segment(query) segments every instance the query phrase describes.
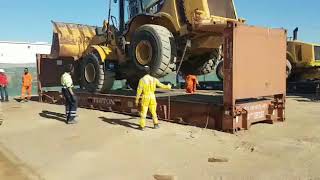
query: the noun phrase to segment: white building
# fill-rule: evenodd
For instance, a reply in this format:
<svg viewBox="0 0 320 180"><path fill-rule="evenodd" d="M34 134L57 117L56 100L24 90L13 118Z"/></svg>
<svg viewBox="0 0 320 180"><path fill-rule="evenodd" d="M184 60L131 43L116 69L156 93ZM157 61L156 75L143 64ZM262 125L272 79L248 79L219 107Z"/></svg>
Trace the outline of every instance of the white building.
<svg viewBox="0 0 320 180"><path fill-rule="evenodd" d="M0 64L2 63L17 64L23 64L36 63L36 54L50 54L51 49L51 45L47 43L38 42L36 43L16 42L0 41Z"/></svg>

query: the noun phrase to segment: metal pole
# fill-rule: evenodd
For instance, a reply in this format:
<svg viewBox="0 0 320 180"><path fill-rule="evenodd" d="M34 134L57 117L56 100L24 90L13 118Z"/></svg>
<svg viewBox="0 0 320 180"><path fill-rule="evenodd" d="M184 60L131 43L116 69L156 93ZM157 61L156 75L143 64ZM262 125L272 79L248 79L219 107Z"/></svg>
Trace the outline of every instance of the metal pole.
<svg viewBox="0 0 320 180"><path fill-rule="evenodd" d="M111 0L109 0L109 6L108 15L108 19L107 32L106 31L107 35L107 43L109 40L109 34L110 26L111 12L111 4L112 6Z"/></svg>
<svg viewBox="0 0 320 180"><path fill-rule="evenodd" d="M185 57L186 52L189 47L191 47L191 40L187 40L184 50L182 57L176 72L176 82L178 87L179 80L178 77L181 66L183 61ZM180 89L180 84L179 87Z"/></svg>
<svg viewBox="0 0 320 180"><path fill-rule="evenodd" d="M125 7L125 3L124 1L126 0L120 0L119 3L119 29L120 33L124 33L123 32L125 28L125 19L124 21L125 16L125 12L124 7L125 9L124 5Z"/></svg>

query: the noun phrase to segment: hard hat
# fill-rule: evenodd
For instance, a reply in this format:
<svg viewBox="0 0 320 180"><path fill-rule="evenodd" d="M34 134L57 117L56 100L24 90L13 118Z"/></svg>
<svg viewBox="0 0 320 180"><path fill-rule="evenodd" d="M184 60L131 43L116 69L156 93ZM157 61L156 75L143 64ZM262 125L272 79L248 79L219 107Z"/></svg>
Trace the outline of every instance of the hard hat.
<svg viewBox="0 0 320 180"><path fill-rule="evenodd" d="M6 71L4 69L0 69L0 73L4 73Z"/></svg>
<svg viewBox="0 0 320 180"><path fill-rule="evenodd" d="M148 66L144 66L144 70L146 73L150 73L150 67Z"/></svg>

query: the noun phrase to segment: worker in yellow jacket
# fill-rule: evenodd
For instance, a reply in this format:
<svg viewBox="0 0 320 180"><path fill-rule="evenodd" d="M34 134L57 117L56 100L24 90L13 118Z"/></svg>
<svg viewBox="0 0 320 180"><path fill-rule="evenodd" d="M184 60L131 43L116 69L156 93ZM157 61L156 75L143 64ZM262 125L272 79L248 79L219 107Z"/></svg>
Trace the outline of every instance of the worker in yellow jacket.
<svg viewBox="0 0 320 180"><path fill-rule="evenodd" d="M171 85L170 84L166 85L162 84L159 80L149 75L150 73L150 68L147 66L144 67L145 73L146 75L140 79L137 91L136 100L135 102L137 107L139 105L141 93L142 95L141 101L140 122L140 127L143 131L146 125L146 118L148 110L149 109L152 115L154 126L155 129L159 128L158 119L156 111L157 105L155 94L156 88L158 87L169 90L171 89Z"/></svg>
<svg viewBox="0 0 320 180"><path fill-rule="evenodd" d="M66 123L69 124L73 124L77 123L76 117L77 109L77 99L75 94L73 90L73 83L72 76L71 76L74 71L73 66L70 64L69 64L65 66L65 72L61 77L61 85L63 86L62 91L62 93L65 99Z"/></svg>

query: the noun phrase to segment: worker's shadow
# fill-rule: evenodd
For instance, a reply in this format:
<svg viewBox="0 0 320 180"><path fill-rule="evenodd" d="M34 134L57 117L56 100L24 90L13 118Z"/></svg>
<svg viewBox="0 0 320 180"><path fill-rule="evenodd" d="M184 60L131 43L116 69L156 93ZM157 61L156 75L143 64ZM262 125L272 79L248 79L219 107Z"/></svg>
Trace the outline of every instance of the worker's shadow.
<svg viewBox="0 0 320 180"><path fill-rule="evenodd" d="M130 117L132 118L120 119L111 119L104 117L98 117L103 121L113 125L119 125L130 128L134 129L139 130L139 124L134 123L127 121L129 120L136 119L134 118ZM150 128L149 126L148 128Z"/></svg>
<svg viewBox="0 0 320 180"><path fill-rule="evenodd" d="M39 114L40 116L48 119L52 119L63 122L65 123L66 121L66 115L64 114L59 113L55 112L47 111L48 110L44 110L40 113Z"/></svg>

